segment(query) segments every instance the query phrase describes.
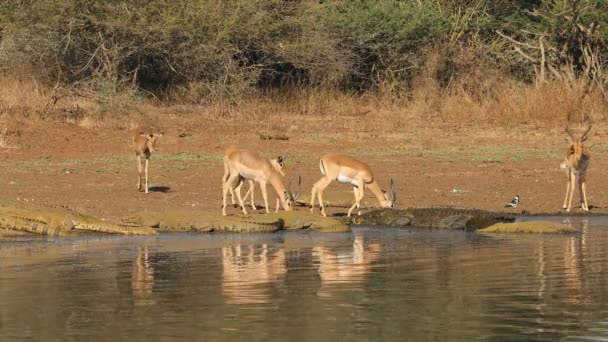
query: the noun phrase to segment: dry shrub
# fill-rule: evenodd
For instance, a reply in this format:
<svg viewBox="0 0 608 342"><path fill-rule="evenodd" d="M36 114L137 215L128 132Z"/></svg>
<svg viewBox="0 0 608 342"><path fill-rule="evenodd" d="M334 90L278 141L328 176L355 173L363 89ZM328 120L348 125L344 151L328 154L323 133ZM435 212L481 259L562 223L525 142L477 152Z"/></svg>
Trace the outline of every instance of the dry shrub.
<svg viewBox="0 0 608 342"><path fill-rule="evenodd" d="M419 77L415 78L413 93L414 102L412 108L419 116L428 117L436 116L447 122L462 123L484 123L502 126L512 126L529 123L534 125L550 127L563 126L566 122L579 121L584 113L591 113L593 120L603 120L608 109L599 90L594 90L587 92L583 82L568 84L562 81L554 81L543 83L538 86L514 80L506 72L483 63L472 48L463 48L455 55L434 50L428 53L424 66Z"/></svg>
<svg viewBox="0 0 608 342"><path fill-rule="evenodd" d="M600 92L591 92L586 95L576 89L572 89L557 81L536 86L505 80L496 89L497 96L478 99L463 90L445 95L442 100L438 115L445 120L456 122L467 122L474 121L495 124L501 126L514 126L520 124L532 123L536 125L550 127L561 126L568 122L579 121L584 113L591 113L593 120L604 120L607 109Z"/></svg>
<svg viewBox="0 0 608 342"><path fill-rule="evenodd" d="M302 88L273 89L251 93L244 97L216 97L199 104L189 102L172 104L135 95L131 92L97 91L90 87L88 92L78 91L87 96L76 96L74 90L61 93L31 77L31 73L14 71L4 74L4 81L0 89L0 113L6 117L19 117L53 119L90 128L110 126L126 129L135 124L154 121L169 114L184 120L222 120L240 125L250 125L257 130L282 131L305 129L320 132L387 134L403 132L404 128L434 119L438 119L455 125L481 123L499 126L513 126L526 123L549 127L563 126L565 122L580 120L582 114L588 111L596 122L603 119L608 110L599 91L592 91L584 96L583 87L568 87L560 82L551 82L536 86L510 80L497 71L485 71L481 68L460 68L459 73L446 83L436 78L442 62L438 59L428 58L426 67L414 81L410 92L405 91L404 86L392 83L376 92L354 94L334 89Z"/></svg>
<svg viewBox="0 0 608 342"><path fill-rule="evenodd" d="M47 109L49 104L51 89L32 76L34 74L24 69L12 69L12 70L1 73L2 81L0 88L0 115L35 117L33 115L42 115Z"/></svg>

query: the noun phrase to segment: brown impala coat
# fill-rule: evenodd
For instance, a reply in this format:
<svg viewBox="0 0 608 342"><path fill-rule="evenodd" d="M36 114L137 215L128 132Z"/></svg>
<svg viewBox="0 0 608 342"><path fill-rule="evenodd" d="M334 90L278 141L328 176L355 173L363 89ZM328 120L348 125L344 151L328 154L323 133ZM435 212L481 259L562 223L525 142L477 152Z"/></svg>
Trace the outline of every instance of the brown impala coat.
<svg viewBox="0 0 608 342"><path fill-rule="evenodd" d="M247 214L240 192L240 187L244 180L252 180L259 183L262 191L266 212L269 213L267 192L266 185L269 184L273 187L283 207L286 211L291 211L293 202L295 199L286 189L280 174L268 159L267 160L251 150L231 146L226 149L224 157L223 197L222 214L226 216L226 197L231 188L236 189L240 205L244 214Z"/></svg>
<svg viewBox="0 0 608 342"><path fill-rule="evenodd" d="M396 196L392 179L391 180L391 198L380 187L375 179L371 169L367 164L349 156L330 153L321 158L319 166L323 177L313 185L311 197L311 213L314 209L315 196L317 193L322 215L326 216L323 204L322 193L329 184L335 180L342 183L348 183L353 185L355 199L354 203L348 212L348 218L355 207L360 208L360 202L364 195L364 189L367 188L375 195L379 202L381 207L393 207Z"/></svg>
<svg viewBox="0 0 608 342"><path fill-rule="evenodd" d="M584 133L577 137L569 128L565 129L568 136L567 138L571 145L569 148L564 161L561 166L566 172L568 178L567 183L566 195L563 204L563 208L570 212L572 199L574 191L574 187L578 180L579 191L580 195L581 208L585 211L589 211L586 194L586 173L590 159L590 155L583 143L587 139L591 126L588 120L585 123Z"/></svg>

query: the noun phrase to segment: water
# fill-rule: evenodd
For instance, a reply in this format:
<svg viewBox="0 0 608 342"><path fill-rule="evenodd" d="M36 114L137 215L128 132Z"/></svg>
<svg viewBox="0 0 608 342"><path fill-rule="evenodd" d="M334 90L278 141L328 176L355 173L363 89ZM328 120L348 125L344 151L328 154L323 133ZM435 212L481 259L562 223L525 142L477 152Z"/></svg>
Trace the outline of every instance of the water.
<svg viewBox="0 0 608 342"><path fill-rule="evenodd" d="M106 236L48 239L24 243L15 242L0 244L0 341L55 341L220 341L225 340L356 341L449 341L570 340L608 341L608 220L601 218L582 218L569 220L582 234L563 236L510 235L492 236L467 233L400 229L357 228L351 233L294 233L259 235L200 234L169 234L156 237L120 237Z"/></svg>

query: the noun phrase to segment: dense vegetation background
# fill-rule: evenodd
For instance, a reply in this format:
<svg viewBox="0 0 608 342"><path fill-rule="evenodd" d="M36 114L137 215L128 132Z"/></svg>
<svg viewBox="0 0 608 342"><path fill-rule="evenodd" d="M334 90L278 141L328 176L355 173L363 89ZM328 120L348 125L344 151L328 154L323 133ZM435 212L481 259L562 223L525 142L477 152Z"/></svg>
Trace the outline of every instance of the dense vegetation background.
<svg viewBox="0 0 608 342"><path fill-rule="evenodd" d="M37 111L47 111L61 98L87 98L97 104L96 113L125 111L124 104L145 99L164 104L223 104L223 108L235 108L244 101L263 98L290 99L326 94L370 99L425 113L448 113L456 118L498 117L508 115L525 120L550 120L571 116L583 109L603 117L608 99L608 0L401 0L370 1L358 0L181 0L119 0L97 1L73 0L13 0L0 3L0 68L4 77L23 92L25 81L47 100ZM5 89L0 104L0 113L12 113L18 96ZM535 106L528 103L552 98L556 104L549 107L545 101Z"/></svg>

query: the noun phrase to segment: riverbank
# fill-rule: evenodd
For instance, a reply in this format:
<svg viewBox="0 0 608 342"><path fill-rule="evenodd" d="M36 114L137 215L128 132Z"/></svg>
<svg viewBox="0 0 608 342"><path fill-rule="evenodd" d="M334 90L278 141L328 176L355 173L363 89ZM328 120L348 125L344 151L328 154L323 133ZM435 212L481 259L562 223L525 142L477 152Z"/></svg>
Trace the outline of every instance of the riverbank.
<svg viewBox="0 0 608 342"><path fill-rule="evenodd" d="M560 213L565 191L565 177L559 166L567 147L562 129L541 129L531 125L508 129L501 127L462 125L414 120L407 125L377 131L366 127L364 118L345 118L341 120L310 116L299 120L286 119L275 122L256 122L226 119L213 120L168 114L151 120L164 133L150 162L150 194L137 191L137 170L129 129L140 122L126 122L122 125L84 127L80 125L39 120L25 120L8 125L10 147L0 149L0 189L4 198L29 201L46 205L66 205L82 213L115 221L131 213L143 211L193 210L220 213L221 199L222 155L226 145L235 144L254 149L269 157L286 155L287 183L302 175L302 195L309 195L312 184L319 179L318 160L324 153L332 151L352 155L370 164L382 187L388 188L389 177L394 177L398 197L396 205L401 208L410 207L453 206L496 211L542 213ZM595 124L589 142L592 157L587 177L587 189L591 213L608 213L608 183L600 174L608 165L608 146L600 144L608 132L607 125ZM333 183L326 191L347 198L353 193L347 185ZM521 204L513 209L503 207L517 194L521 196ZM375 199L367 192L363 205L369 209L377 205ZM330 206L329 213L345 213L348 209ZM287 140L260 138L282 134ZM573 214L581 211L576 206L578 194L573 199ZM239 209L229 208L228 214L239 214ZM256 197L259 207L261 196L258 189ZM298 206L296 210L309 210Z"/></svg>

